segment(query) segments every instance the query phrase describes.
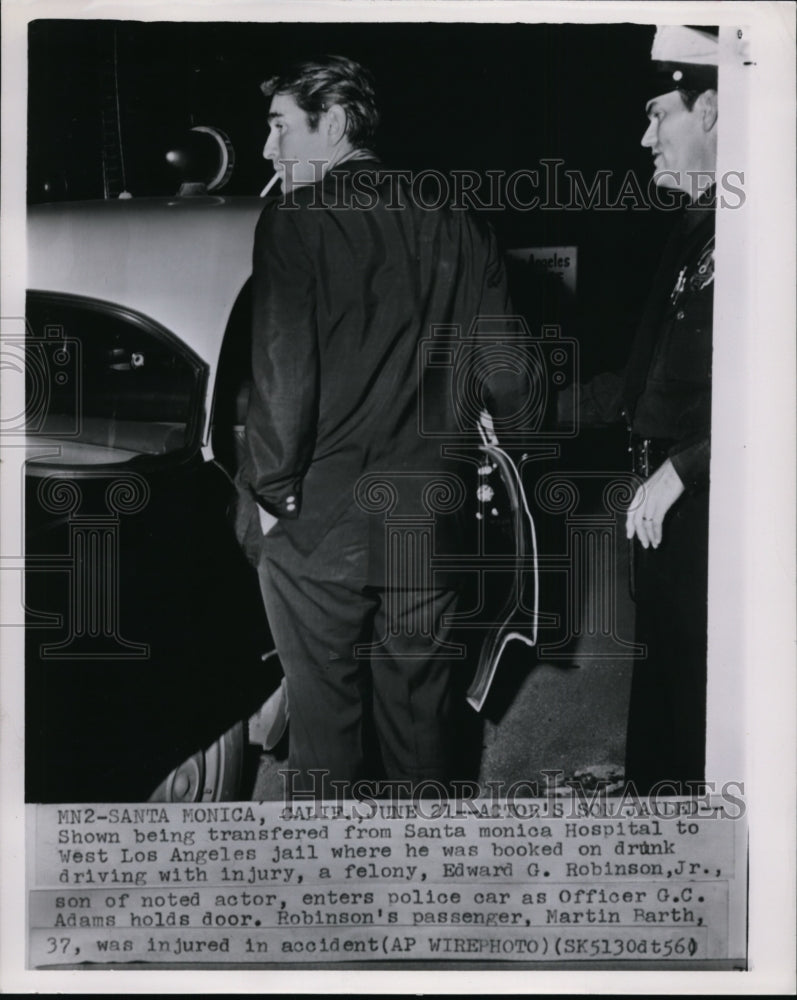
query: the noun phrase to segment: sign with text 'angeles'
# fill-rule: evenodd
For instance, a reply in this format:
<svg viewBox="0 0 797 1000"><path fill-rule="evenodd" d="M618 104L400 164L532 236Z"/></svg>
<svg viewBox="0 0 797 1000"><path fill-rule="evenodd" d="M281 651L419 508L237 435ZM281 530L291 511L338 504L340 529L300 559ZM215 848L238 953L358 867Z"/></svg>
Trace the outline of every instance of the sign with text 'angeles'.
<svg viewBox="0 0 797 1000"><path fill-rule="evenodd" d="M537 276L546 275L559 282L565 287L570 294L575 295L576 289L578 248L574 246L547 246L543 247L520 248L512 249L506 252L511 259L525 263Z"/></svg>

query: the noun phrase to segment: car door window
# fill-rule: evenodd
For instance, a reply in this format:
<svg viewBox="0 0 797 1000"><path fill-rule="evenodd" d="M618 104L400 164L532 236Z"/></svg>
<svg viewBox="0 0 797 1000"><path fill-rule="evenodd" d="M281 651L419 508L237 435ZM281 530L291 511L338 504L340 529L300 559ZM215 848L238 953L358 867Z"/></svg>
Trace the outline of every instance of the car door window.
<svg viewBox="0 0 797 1000"><path fill-rule="evenodd" d="M113 305L69 296L32 292L27 299L26 384L26 433L38 446L52 444L54 454L31 461L59 466L115 464L141 456L159 456L184 452L198 446L207 374L206 367L186 345L145 316Z"/></svg>

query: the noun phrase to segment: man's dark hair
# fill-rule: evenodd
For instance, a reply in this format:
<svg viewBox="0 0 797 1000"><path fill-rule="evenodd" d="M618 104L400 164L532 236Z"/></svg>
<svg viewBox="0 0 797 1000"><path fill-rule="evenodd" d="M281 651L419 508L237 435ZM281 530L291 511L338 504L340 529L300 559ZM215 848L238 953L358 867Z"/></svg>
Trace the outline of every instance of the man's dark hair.
<svg viewBox="0 0 797 1000"><path fill-rule="evenodd" d="M294 63L261 84L261 90L267 98L278 93L291 95L306 115L309 129L316 131L321 114L334 104L340 105L346 112L346 137L355 148L364 146L371 140L379 120L379 113L376 107L373 79L369 71L354 61L342 56L329 55L318 58Z"/></svg>

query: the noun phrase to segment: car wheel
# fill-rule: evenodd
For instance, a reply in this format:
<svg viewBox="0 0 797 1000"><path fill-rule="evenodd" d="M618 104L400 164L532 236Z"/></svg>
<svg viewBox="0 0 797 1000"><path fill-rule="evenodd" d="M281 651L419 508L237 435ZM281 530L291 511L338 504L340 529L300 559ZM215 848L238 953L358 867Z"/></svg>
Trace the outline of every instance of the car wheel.
<svg viewBox="0 0 797 1000"><path fill-rule="evenodd" d="M240 796L243 776L246 733L244 722L237 722L207 749L195 753L172 771L151 795L149 801L163 802L236 801Z"/></svg>

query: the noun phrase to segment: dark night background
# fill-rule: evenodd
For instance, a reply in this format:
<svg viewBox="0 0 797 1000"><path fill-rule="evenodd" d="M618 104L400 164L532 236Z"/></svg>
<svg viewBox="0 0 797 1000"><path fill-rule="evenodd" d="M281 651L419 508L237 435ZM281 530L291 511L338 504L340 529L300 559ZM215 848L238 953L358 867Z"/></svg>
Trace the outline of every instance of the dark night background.
<svg viewBox="0 0 797 1000"><path fill-rule="evenodd" d="M375 148L388 166L411 170L538 171L541 159L562 159L565 170L580 171L589 187L598 171L611 171L614 195L630 169L645 192L653 169L650 153L639 145L647 124L644 108L653 27L584 25L153 23L101 21L37 21L29 28L28 201L104 198L103 150L119 144L102 133L118 112L125 170L124 187L135 197L176 194L182 180L164 158L194 125L212 125L225 131L235 148L236 168L223 194L257 196L272 172L263 159L267 106L258 85L288 60L326 52L344 54L367 65L375 74L382 121ZM489 213L502 247L577 246L577 293L572 300L557 282L522 264L509 270L514 304L536 330L541 322L561 324L563 335L580 341L581 377L623 365L673 212L622 207L612 211L596 209L505 210ZM218 685L212 700L201 685L174 669L166 648L167 672L135 686L145 701L146 739L128 740L123 726L109 750L107 732L117 724L113 712L104 708L105 676L89 663L78 688L100 716L77 735L70 713L60 708L73 697L71 676L44 669L49 685L65 684L63 699L54 698L46 726L28 722L29 750L43 771L29 766L29 800L119 801L119 795L147 796L141 748L158 764L172 753L175 726L214 738L230 723L214 728ZM199 609L191 601L191 587L179 609L143 553L166 552L176 568L191 561L175 542L160 541L191 502L175 492L165 466L159 491L173 508L150 526L157 545L147 544L147 519L141 519L135 579L149 581L146 608L133 608L158 636L188 636L193 654L212 677L222 661L229 679L228 633L240 645L258 610L236 605L233 590L218 597L223 554L203 551L203 567L213 584ZM626 428L583 432L563 445L558 463L572 469L626 469ZM561 735L550 718L542 729L568 742L568 709L574 698L623 701L621 667L607 686L597 674L582 687L565 679L554 691L548 712L561 711ZM137 788L123 792L111 773L125 753L133 762ZM61 761L76 773L52 778L47 768L68 742L71 751ZM43 689L35 671L29 671L29 705L36 705ZM204 628L192 631L193 623L209 622L223 648L209 647ZM69 763L78 759L78 735L84 744L87 777ZM175 717L169 707L189 694L194 700ZM206 496L187 479L187 497ZM561 595L546 595L547 607L561 606ZM35 784L40 780L58 787L43 794ZM63 549L45 536L47 552ZM546 542L550 551L560 551L560 539ZM104 724L103 754L95 750ZM506 693L507 704L517 694L517 685ZM135 712L123 703L124 721Z"/></svg>
<svg viewBox="0 0 797 1000"><path fill-rule="evenodd" d="M236 167L225 194L257 194L272 172L262 157L267 106L257 86L284 61L323 52L343 53L367 65L375 75L383 120L375 148L389 166L415 169L536 170L542 158L562 158L565 169L581 171L589 184L598 170L612 170L615 192L627 170L634 170L644 191L651 175L651 156L638 144L645 127L645 82L654 28L634 25L423 24L147 23L103 21L39 21L31 23L29 39L29 201L103 197L101 109L115 106L113 71L115 53L126 187L135 196L175 193L180 181L164 156L195 125L214 125L228 133L236 152ZM514 282L516 305L532 322L559 321L582 342L582 373L621 366L672 214L658 209L506 211L490 215L504 247L572 245L578 246L578 294L575 303L561 301L556 289Z"/></svg>

